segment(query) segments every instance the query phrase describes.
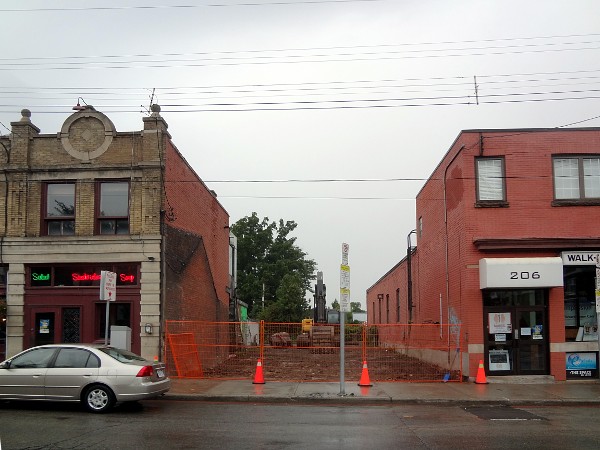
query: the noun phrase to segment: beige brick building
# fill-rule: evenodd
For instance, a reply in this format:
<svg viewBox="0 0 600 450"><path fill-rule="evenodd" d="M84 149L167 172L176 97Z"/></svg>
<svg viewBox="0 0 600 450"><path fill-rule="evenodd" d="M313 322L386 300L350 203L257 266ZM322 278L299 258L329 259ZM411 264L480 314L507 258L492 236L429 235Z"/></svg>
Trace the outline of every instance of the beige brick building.
<svg viewBox="0 0 600 450"><path fill-rule="evenodd" d="M21 120L11 123L11 134L0 138L0 265L4 278L0 315L5 313L6 357L26 348L43 343L104 341L106 325L106 302L99 300L101 270L117 273L116 301L110 304L108 325L131 329L131 349L147 358L162 357L164 322L168 319L204 320L227 320L228 295L229 215L173 144L158 106L154 104L152 116L143 118L142 131L118 132L107 116L89 106L77 111L68 117L58 133L44 134L33 124L29 110L23 110ZM0 341L0 358L5 350Z"/></svg>

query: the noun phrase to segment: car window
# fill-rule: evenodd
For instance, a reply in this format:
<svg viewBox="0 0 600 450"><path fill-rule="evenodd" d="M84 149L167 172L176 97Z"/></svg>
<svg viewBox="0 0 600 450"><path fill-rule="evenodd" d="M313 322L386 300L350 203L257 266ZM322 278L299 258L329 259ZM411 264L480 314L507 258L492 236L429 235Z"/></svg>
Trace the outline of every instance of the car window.
<svg viewBox="0 0 600 450"><path fill-rule="evenodd" d="M87 350L75 348L62 348L59 353L54 364L54 368L92 368L99 367L99 361L97 357Z"/></svg>
<svg viewBox="0 0 600 450"><path fill-rule="evenodd" d="M17 356L11 360L10 368L47 368L56 350L56 348L37 348Z"/></svg>
<svg viewBox="0 0 600 450"><path fill-rule="evenodd" d="M113 358L121 362L126 363L133 361L146 361L146 359L129 351L122 349L110 347L103 347L98 349L107 354Z"/></svg>

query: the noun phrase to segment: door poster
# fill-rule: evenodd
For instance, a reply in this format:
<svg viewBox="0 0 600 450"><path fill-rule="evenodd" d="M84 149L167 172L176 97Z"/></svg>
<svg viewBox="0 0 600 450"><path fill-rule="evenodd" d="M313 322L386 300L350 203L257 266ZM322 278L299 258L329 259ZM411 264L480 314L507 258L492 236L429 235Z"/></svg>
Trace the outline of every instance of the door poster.
<svg viewBox="0 0 600 450"><path fill-rule="evenodd" d="M504 312L500 313L488 313L489 334L495 334L497 333L502 334L509 334L512 332L511 313L509 312Z"/></svg>
<svg viewBox="0 0 600 450"><path fill-rule="evenodd" d="M510 367L509 353L508 350L489 350L489 371L498 371L511 370Z"/></svg>
<svg viewBox="0 0 600 450"><path fill-rule="evenodd" d="M50 332L49 328L50 326L50 320L48 319L40 319L39 329L39 333L42 334L49 334Z"/></svg>

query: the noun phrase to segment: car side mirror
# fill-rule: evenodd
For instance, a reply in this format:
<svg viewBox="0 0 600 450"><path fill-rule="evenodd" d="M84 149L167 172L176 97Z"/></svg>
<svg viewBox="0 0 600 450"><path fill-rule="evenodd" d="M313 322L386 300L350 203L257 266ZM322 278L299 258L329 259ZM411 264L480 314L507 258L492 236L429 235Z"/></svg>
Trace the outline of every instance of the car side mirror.
<svg viewBox="0 0 600 450"><path fill-rule="evenodd" d="M0 369L9 369L11 364L11 361L9 360L3 361L5 362L0 363Z"/></svg>

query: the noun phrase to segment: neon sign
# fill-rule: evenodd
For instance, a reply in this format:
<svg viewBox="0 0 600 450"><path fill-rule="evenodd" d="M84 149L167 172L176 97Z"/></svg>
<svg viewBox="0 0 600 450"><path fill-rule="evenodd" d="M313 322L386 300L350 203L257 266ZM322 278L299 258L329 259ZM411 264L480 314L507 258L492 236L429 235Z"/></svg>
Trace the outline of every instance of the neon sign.
<svg viewBox="0 0 600 450"><path fill-rule="evenodd" d="M119 273L119 277L122 282L127 282L134 283L135 276L133 275L122 274L124 273L120 274Z"/></svg>
<svg viewBox="0 0 600 450"><path fill-rule="evenodd" d="M101 275L96 273L82 273L84 274L76 273L72 273L71 275L73 282L90 281L101 281ZM135 275L131 274L120 273L119 278L121 282L134 283L135 279Z"/></svg>
<svg viewBox="0 0 600 450"><path fill-rule="evenodd" d="M37 281L49 281L50 279L50 274L48 273L44 274L32 273L32 280Z"/></svg>
<svg viewBox="0 0 600 450"><path fill-rule="evenodd" d="M68 266L58 265L54 267L42 266L32 267L28 276L31 287L90 287L99 286L101 279L101 274L100 267L89 264L83 265L72 265ZM117 275L117 286L135 286L139 281L138 266L134 264L121 264L111 266L113 270Z"/></svg>
<svg viewBox="0 0 600 450"><path fill-rule="evenodd" d="M100 275L95 273L89 274L83 273L85 274L72 273L72 280L75 281L98 281L102 278L101 277Z"/></svg>

